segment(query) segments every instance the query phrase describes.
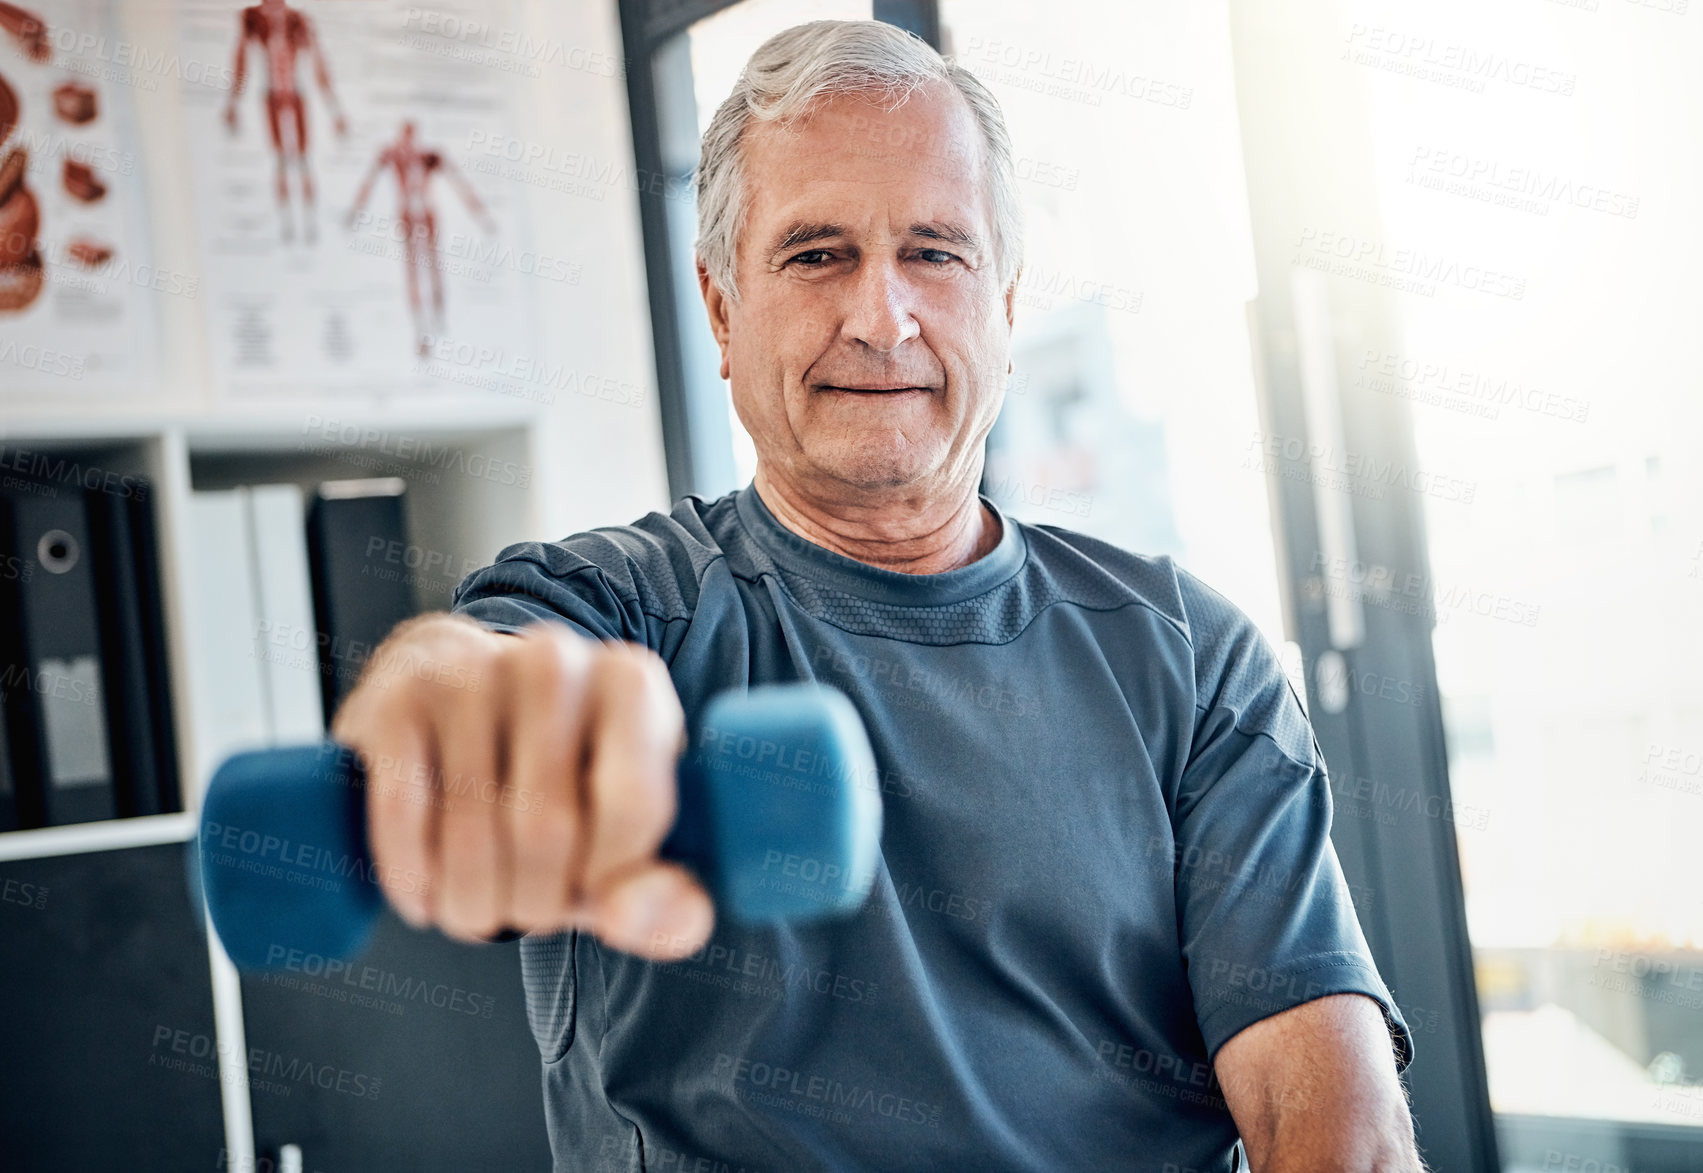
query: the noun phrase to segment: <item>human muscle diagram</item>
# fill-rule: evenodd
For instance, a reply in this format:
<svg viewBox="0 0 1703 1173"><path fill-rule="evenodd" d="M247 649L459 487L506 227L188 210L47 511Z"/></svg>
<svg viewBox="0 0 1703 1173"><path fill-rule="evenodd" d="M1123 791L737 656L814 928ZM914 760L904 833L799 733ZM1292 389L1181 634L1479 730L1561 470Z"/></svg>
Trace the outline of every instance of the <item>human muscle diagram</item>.
<svg viewBox="0 0 1703 1173"><path fill-rule="evenodd" d="M15 312L31 304L39 294L43 278L43 264L36 245L40 219L37 201L25 182L29 154L23 147L6 145L21 115L18 97L9 84L0 76L0 224L0 312Z"/></svg>
<svg viewBox="0 0 1703 1173"><path fill-rule="evenodd" d="M14 312L29 306L39 294L43 283L43 264L38 250L39 208L34 196L24 181L27 167L27 151L14 146L0 160L0 312Z"/></svg>
<svg viewBox="0 0 1703 1173"><path fill-rule="evenodd" d="M397 223L402 237L404 274L407 298L415 329L419 353L429 354L432 336L444 333L444 295L439 259L437 224L430 188L433 179L442 176L458 191L468 208L492 235L497 229L470 184L452 162L438 151L422 149L417 141L414 121L405 121L396 139L379 153L358 192L348 218L349 228L357 229L374 182L386 170L394 176L397 193Z"/></svg>
<svg viewBox="0 0 1703 1173"><path fill-rule="evenodd" d="M251 47L264 62L263 102L268 135L275 158L275 192L284 240L294 237L290 180L293 174L304 238L311 243L315 236L313 173L309 153L309 132L305 105L297 74L304 57L311 60L314 80L332 114L338 135L346 133L346 120L338 107L325 57L316 41L313 26L308 17L282 0L264 0L241 10L231 92L224 111L225 122L233 133L239 128L238 104L247 79Z"/></svg>
<svg viewBox="0 0 1703 1173"><path fill-rule="evenodd" d="M38 10L0 1L0 399L8 391L72 394L84 390L148 391L154 373L157 269L151 262L135 130L134 76L99 58L100 47L117 42L115 0L59 0Z"/></svg>
<svg viewBox="0 0 1703 1173"><path fill-rule="evenodd" d="M76 125L82 125L94 120L98 114L98 93L90 86L76 82L64 82L53 89L54 112L65 122Z"/></svg>
<svg viewBox="0 0 1703 1173"><path fill-rule="evenodd" d="M422 359L451 339L509 353L536 354L534 309L540 281L575 276L556 260L544 276L529 245L523 192L497 175L471 172L463 163L468 147L513 122L522 105L516 61L505 65L441 33L442 27L521 25L518 5L499 0L457 0L433 5L430 31L416 8L391 0L261 0L180 0L177 50L182 59L230 61L230 86L182 84L197 238L207 291L205 302L215 385L231 396L461 391Z"/></svg>
<svg viewBox="0 0 1703 1173"><path fill-rule="evenodd" d="M0 27L29 59L36 62L45 62L52 56L52 48L48 38L48 28L43 18L31 11L13 4L0 2Z"/></svg>

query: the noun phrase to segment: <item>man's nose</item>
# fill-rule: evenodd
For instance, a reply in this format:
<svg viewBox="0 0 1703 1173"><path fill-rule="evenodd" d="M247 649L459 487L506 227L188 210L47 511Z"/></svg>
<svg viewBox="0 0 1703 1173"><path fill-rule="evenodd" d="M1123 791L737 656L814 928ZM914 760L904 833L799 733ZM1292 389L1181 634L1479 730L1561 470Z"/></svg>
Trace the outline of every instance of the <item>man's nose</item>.
<svg viewBox="0 0 1703 1173"><path fill-rule="evenodd" d="M907 341L920 335L920 326L911 312L915 292L894 259L865 258L850 289L850 303L847 307L842 333L848 340L860 342L880 353L891 353Z"/></svg>

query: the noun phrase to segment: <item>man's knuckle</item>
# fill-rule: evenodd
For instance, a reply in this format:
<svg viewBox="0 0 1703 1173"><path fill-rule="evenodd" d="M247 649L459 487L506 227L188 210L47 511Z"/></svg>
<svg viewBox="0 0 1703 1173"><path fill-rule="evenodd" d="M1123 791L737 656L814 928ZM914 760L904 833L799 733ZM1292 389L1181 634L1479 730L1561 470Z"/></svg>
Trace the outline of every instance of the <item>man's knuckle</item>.
<svg viewBox="0 0 1703 1173"><path fill-rule="evenodd" d="M572 850L578 827L578 815L564 800L546 802L517 820L512 833L517 854L524 858L551 860L563 858Z"/></svg>
<svg viewBox="0 0 1703 1173"><path fill-rule="evenodd" d="M461 805L446 811L440 833L441 850L445 861L461 861L488 855L492 846L493 831L484 815L484 808Z"/></svg>
<svg viewBox="0 0 1703 1173"><path fill-rule="evenodd" d="M597 659L596 671L600 688L609 694L624 698L635 698L643 695L651 686L651 669L644 659L634 653L630 645L612 644L604 647Z"/></svg>

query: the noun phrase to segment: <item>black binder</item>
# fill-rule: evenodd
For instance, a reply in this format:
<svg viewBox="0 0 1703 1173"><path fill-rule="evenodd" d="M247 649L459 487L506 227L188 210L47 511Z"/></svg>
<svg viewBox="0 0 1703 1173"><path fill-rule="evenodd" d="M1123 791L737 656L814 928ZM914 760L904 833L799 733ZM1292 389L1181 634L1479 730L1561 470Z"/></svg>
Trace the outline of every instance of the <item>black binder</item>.
<svg viewBox="0 0 1703 1173"><path fill-rule="evenodd" d="M125 477L121 489L89 490L74 480L15 476L0 494L0 748L0 831L180 810L168 652L165 643L151 486L141 478Z"/></svg>
<svg viewBox="0 0 1703 1173"><path fill-rule="evenodd" d="M11 502L0 494L0 832L40 825L39 799L35 784L38 773L28 659L22 644L20 582L30 568L18 552L14 539Z"/></svg>
<svg viewBox="0 0 1703 1173"><path fill-rule="evenodd" d="M13 673L12 690L21 683L29 698L43 821L49 825L114 818L118 811L104 676L105 652L102 641L96 570L97 559L90 530L87 493L78 486L45 482L11 492L14 552L25 564L18 585L23 656Z"/></svg>
<svg viewBox="0 0 1703 1173"><path fill-rule="evenodd" d="M308 543L327 726L378 646L398 623L416 613L412 571L408 554L403 481L399 477L327 482L320 485L308 513Z"/></svg>
<svg viewBox="0 0 1703 1173"><path fill-rule="evenodd" d="M112 570L102 576L98 600L102 628L108 653L102 667L113 741L117 812L121 816L158 814L179 809L177 771L168 655L164 637L151 484L138 478L129 482L130 492L90 493L90 523L99 564Z"/></svg>

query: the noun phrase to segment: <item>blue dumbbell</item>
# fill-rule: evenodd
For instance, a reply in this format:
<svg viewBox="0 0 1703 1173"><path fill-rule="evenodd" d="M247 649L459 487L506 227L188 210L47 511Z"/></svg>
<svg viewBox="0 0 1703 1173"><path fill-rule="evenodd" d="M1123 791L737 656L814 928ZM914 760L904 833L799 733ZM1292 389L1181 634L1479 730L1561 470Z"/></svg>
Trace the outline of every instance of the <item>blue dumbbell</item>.
<svg viewBox="0 0 1703 1173"><path fill-rule="evenodd" d="M721 694L708 705L679 767L679 814L660 854L690 867L704 882L721 916L747 925L851 915L866 898L878 864L882 809L873 756L857 711L842 693L816 684L791 684ZM328 741L319 745L245 752L231 757L215 772L203 801L198 854L205 903L226 953L243 970L278 968L293 951L350 960L363 950L384 903L367 847L364 773L351 750Z"/></svg>

